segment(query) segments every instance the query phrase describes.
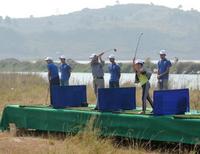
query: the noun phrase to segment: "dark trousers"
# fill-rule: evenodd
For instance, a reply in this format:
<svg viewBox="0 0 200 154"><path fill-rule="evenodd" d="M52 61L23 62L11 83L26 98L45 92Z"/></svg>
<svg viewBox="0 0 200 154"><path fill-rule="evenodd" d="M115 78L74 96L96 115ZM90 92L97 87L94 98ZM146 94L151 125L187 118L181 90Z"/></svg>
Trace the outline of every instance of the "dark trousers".
<svg viewBox="0 0 200 154"><path fill-rule="evenodd" d="M110 81L109 84L109 88L119 88L119 81Z"/></svg>
<svg viewBox="0 0 200 154"><path fill-rule="evenodd" d="M150 83L148 82L143 85L142 86L142 109L145 113L146 109L146 102L148 99L148 101L153 109L153 102L149 94L150 87Z"/></svg>
<svg viewBox="0 0 200 154"><path fill-rule="evenodd" d="M52 95L52 90L53 86L57 85L58 87L60 84L60 82L59 77L57 77L50 80L50 102L52 106L53 102Z"/></svg>
<svg viewBox="0 0 200 154"><path fill-rule="evenodd" d="M163 80L158 80L158 89L161 90L167 90L168 88L168 79L161 79Z"/></svg>

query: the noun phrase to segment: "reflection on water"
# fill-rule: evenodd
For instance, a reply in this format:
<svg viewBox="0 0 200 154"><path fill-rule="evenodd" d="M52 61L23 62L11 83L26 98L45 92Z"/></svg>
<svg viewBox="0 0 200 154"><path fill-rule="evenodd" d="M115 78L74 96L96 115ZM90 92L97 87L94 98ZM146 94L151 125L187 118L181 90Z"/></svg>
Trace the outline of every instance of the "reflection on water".
<svg viewBox="0 0 200 154"><path fill-rule="evenodd" d="M200 89L200 75L196 75L180 74L171 74L170 77L170 87L174 89L181 88L187 88L196 89ZM87 84L92 83L92 74L90 73L72 73L70 80L70 84ZM122 73L120 82L123 83L129 82L133 83L134 81L134 74L130 73ZM152 85L152 86L156 86L157 82L157 79L156 74L153 74L150 81ZM47 74L46 72L43 72L39 73L35 73L39 75L40 75L44 78L47 79ZM107 73L105 73L105 82L108 83L110 75Z"/></svg>

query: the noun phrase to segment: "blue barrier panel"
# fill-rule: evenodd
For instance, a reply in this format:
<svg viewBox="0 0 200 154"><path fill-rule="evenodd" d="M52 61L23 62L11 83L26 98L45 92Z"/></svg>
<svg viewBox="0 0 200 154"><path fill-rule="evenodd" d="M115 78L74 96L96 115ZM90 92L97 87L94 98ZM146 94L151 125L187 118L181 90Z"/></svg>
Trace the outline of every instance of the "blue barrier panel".
<svg viewBox="0 0 200 154"><path fill-rule="evenodd" d="M136 107L136 96L135 98L136 93L136 89L134 88L100 88L102 89L98 89L98 109L101 111L117 111L122 109L124 110L128 110L135 109Z"/></svg>
<svg viewBox="0 0 200 154"><path fill-rule="evenodd" d="M189 99L189 89L179 89L177 90L168 90L154 91L154 114L157 115L169 115L180 114L184 114L185 112L189 112L190 108Z"/></svg>
<svg viewBox="0 0 200 154"><path fill-rule="evenodd" d="M52 91L52 104L54 108L74 107L78 107L81 106L82 103L86 103L87 102L87 98L86 87L85 85L82 85L78 86L53 86Z"/></svg>

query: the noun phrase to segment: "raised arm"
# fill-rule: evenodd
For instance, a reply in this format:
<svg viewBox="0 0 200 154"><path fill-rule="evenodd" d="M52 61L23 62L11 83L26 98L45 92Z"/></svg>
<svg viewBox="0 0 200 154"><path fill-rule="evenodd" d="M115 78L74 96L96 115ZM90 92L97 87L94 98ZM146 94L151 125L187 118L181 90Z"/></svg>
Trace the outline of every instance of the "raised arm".
<svg viewBox="0 0 200 154"><path fill-rule="evenodd" d="M103 52L99 54L98 57L100 61L100 62L103 66L105 63L106 62L102 59L102 55L105 53Z"/></svg>

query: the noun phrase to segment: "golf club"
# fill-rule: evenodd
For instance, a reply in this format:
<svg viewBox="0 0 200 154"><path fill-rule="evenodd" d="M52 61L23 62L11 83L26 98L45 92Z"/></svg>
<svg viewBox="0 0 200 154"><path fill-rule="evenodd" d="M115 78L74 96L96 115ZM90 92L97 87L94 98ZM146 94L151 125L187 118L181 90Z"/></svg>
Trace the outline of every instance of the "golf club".
<svg viewBox="0 0 200 154"><path fill-rule="evenodd" d="M105 53L110 52L112 51L117 52L117 49L115 48L114 49L110 49L103 52Z"/></svg>
<svg viewBox="0 0 200 154"><path fill-rule="evenodd" d="M140 33L140 35L139 35L136 47L135 51L134 58L135 59L137 55L138 49L141 39L141 38L143 34L144 33Z"/></svg>
<svg viewBox="0 0 200 154"><path fill-rule="evenodd" d="M110 49L106 50L103 52L97 55L100 56L106 53L114 51L115 52L117 52L117 49L115 47L114 49Z"/></svg>

